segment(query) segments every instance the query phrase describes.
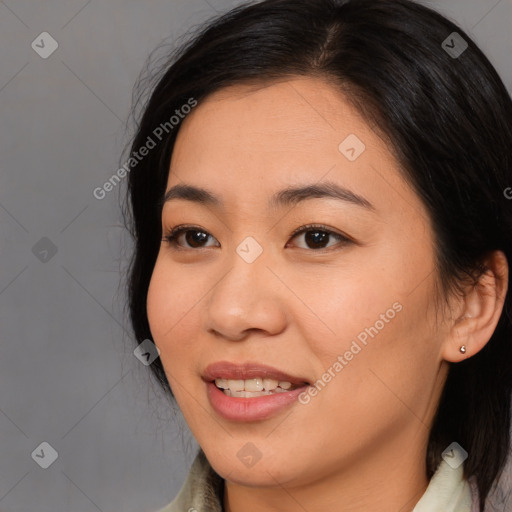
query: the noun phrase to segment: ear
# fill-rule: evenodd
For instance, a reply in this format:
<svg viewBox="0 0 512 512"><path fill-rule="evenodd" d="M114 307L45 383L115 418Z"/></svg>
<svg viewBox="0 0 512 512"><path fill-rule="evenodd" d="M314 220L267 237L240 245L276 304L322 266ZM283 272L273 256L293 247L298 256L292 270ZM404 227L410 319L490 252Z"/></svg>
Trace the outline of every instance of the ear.
<svg viewBox="0 0 512 512"><path fill-rule="evenodd" d="M508 286L508 275L509 271L506 256L502 251L493 251L482 262L487 269L480 277L477 284L467 290L457 308L459 315L452 323L449 333L444 340L441 355L447 362L458 362L476 354L486 345L495 330L502 312ZM461 351L461 346L466 349Z"/></svg>

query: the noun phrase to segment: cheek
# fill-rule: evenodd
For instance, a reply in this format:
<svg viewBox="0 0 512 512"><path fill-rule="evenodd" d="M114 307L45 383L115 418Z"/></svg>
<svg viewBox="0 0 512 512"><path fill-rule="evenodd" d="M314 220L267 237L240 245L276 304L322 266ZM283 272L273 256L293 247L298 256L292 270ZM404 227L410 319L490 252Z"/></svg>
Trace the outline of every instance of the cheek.
<svg viewBox="0 0 512 512"><path fill-rule="evenodd" d="M166 375L176 400L183 413L189 416L189 409L195 405L190 400L190 393L197 394L201 391L197 388L200 382L193 373L194 365L199 359L201 355L198 343L197 322L197 303L201 297L195 286L185 286L182 276L168 268L162 260L158 259L151 279L147 297L147 314L153 341L160 350L160 358Z"/></svg>
<svg viewBox="0 0 512 512"><path fill-rule="evenodd" d="M169 291L170 290L168 276L163 270L158 258L155 267L153 271L148 290L147 299L147 312L148 320L153 338L153 340L158 345L166 330L172 326L171 319L168 319L168 313L174 311L175 302Z"/></svg>
<svg viewBox="0 0 512 512"><path fill-rule="evenodd" d="M304 333L315 352L322 355L322 361L326 356L331 357L350 349L351 341L358 339L362 344L371 339L372 335L388 331L402 308L399 299L400 295L395 292L390 272L386 273L370 263L360 262L360 267L332 268L320 269L306 277L302 275L288 275L288 282L292 282L294 294L302 300L300 307L296 312L295 318L308 333Z"/></svg>
<svg viewBox="0 0 512 512"><path fill-rule="evenodd" d="M180 356L180 352L189 350L195 345L193 341L198 335L192 332L192 326L197 325L196 316L197 307L202 295L201 290L196 287L193 282L185 282L178 272L172 272L159 255L152 275L147 296L147 314L151 332L155 343L161 351L161 358L166 370L170 361L176 367L176 361Z"/></svg>
<svg viewBox="0 0 512 512"><path fill-rule="evenodd" d="M399 431L411 422L419 428L423 427L419 419L425 417L437 373L435 351L428 352L429 339L421 339L421 325L413 322L413 312L415 305L410 301L402 304L402 310L386 308L386 300L383 308L372 306L372 321L365 324L361 316L356 319L346 315L347 330L337 330L340 334L336 341L326 344L319 343L312 349L321 363L315 386L319 391L304 408L312 407L307 414L310 429L340 440L340 446L347 450L346 441L363 444L370 443L384 434ZM383 313L388 323L378 316ZM331 420L326 424L326 416Z"/></svg>
<svg viewBox="0 0 512 512"><path fill-rule="evenodd" d="M361 272L341 272L315 282L324 284L322 288L312 286L300 280L296 280L296 294L306 298L309 309L301 322L305 336L318 364L318 376L333 393L325 393L325 400L337 403L345 410L353 408L360 412L366 409L391 410L402 407L401 401L422 408L425 404L418 404L418 399L432 384L437 372L439 361L439 342L433 335L435 319L431 306L434 292L431 259L415 258L415 267L397 257L393 259L378 258L373 262L360 262ZM340 396L346 397L349 393L351 406L336 398Z"/></svg>

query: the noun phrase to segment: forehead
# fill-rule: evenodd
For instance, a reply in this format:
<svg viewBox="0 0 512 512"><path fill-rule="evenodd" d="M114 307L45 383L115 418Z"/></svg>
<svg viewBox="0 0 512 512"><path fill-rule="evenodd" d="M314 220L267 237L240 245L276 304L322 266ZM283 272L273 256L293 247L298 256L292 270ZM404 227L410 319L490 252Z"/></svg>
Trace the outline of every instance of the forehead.
<svg viewBox="0 0 512 512"><path fill-rule="evenodd" d="M178 137L182 139L193 129L195 137L201 137L201 143L223 146L224 154L230 150L234 153L241 154L254 150L264 154L270 152L299 151L306 153L322 144L333 147L336 151L344 132L364 134L368 140L366 132L370 130L358 113L346 100L339 90L319 79L309 78L292 78L271 83L239 85L230 86L215 92L202 101L184 121Z"/></svg>
<svg viewBox="0 0 512 512"><path fill-rule="evenodd" d="M385 142L374 132L341 92L332 85L320 79L299 77L272 83L230 86L215 92L199 103L183 121L175 145L171 161L167 189L183 181L219 192L229 204L239 203L241 198L268 198L278 190L291 185L317 183L327 179L366 197L378 208L398 196L410 203L419 201L404 181L399 171L399 165Z"/></svg>

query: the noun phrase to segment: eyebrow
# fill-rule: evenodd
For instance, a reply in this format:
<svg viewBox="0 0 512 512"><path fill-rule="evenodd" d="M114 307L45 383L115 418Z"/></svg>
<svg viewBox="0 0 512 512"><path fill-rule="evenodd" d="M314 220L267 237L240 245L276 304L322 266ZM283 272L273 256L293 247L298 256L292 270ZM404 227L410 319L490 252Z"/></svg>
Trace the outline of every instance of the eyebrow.
<svg viewBox="0 0 512 512"><path fill-rule="evenodd" d="M299 186L293 186L287 187L279 191L272 196L269 201L269 207L275 209L281 207L293 205L305 200L316 198L332 198L352 204L374 211L375 208L368 200L346 188L340 186L332 182L322 182L322 183ZM223 207L223 201L213 193L206 189L187 184L178 184L169 189L159 203L162 208L167 202L178 199L191 201L208 206L217 207Z"/></svg>

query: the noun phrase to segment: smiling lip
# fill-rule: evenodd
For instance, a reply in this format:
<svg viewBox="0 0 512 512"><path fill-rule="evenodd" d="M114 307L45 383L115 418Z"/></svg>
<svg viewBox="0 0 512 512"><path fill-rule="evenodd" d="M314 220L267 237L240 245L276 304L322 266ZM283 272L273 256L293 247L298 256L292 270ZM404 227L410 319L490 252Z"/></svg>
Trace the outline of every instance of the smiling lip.
<svg viewBox="0 0 512 512"><path fill-rule="evenodd" d="M304 378L293 376L269 366L249 363L238 365L229 362L223 361L209 365L205 370L202 377L206 384L206 392L211 405L217 414L226 419L241 422L261 421L271 417L279 411L297 401L298 396L306 389L309 384ZM215 379L247 380L258 377L290 382L298 388L288 391L269 395L250 398L232 397L226 395L215 384Z"/></svg>

